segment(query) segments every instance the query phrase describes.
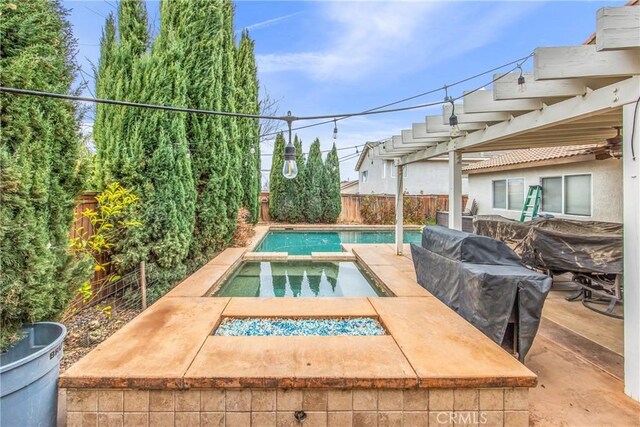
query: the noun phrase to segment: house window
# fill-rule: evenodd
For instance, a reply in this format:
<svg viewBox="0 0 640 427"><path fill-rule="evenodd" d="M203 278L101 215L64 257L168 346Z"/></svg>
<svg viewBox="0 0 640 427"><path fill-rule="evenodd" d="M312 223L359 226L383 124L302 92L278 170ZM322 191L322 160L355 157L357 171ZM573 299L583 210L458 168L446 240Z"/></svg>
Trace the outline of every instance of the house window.
<svg viewBox="0 0 640 427"><path fill-rule="evenodd" d="M562 187L563 177L548 177L541 179L542 191L542 211L552 213L562 213Z"/></svg>
<svg viewBox="0 0 640 427"><path fill-rule="evenodd" d="M591 176L587 174L581 175L564 176L565 196L564 194L565 210L565 214L587 216L591 215Z"/></svg>
<svg viewBox="0 0 640 427"><path fill-rule="evenodd" d="M361 179L363 183L366 183L368 180L368 170L361 172Z"/></svg>
<svg viewBox="0 0 640 427"><path fill-rule="evenodd" d="M545 212L571 215L590 216L592 203L591 198L591 174L580 174L578 175L569 175L553 177L546 177L541 179L542 191L542 211Z"/></svg>
<svg viewBox="0 0 640 427"><path fill-rule="evenodd" d="M496 180L492 181L493 197L493 208L497 209L518 210L522 209L524 202L524 178L512 179Z"/></svg>
<svg viewBox="0 0 640 427"><path fill-rule="evenodd" d="M383 178L386 178L386 172L387 166L387 162L384 162L383 165Z"/></svg>
<svg viewBox="0 0 640 427"><path fill-rule="evenodd" d="M493 208L498 209L506 209L506 180L497 180L492 182L493 188Z"/></svg>
<svg viewBox="0 0 640 427"><path fill-rule="evenodd" d="M406 178L408 177L408 165L405 165L403 169L403 177Z"/></svg>
<svg viewBox="0 0 640 427"><path fill-rule="evenodd" d="M396 169L393 164L392 162L390 165L390 174L391 178L395 178L396 176Z"/></svg>

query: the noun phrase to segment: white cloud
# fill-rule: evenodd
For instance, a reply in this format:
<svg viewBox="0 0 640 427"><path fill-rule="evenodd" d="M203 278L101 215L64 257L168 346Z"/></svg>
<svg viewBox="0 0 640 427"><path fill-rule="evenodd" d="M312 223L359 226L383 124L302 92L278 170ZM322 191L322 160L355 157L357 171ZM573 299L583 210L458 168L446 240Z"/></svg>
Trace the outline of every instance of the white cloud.
<svg viewBox="0 0 640 427"><path fill-rule="evenodd" d="M319 4L318 19L314 27L326 41L320 49L297 52L271 53L257 56L260 73L291 71L301 71L315 81L338 81L351 82L390 69L395 75L436 64L482 46L494 39L505 28L537 5L529 3L512 4L501 2L496 5L491 4L416 2L328 2Z"/></svg>

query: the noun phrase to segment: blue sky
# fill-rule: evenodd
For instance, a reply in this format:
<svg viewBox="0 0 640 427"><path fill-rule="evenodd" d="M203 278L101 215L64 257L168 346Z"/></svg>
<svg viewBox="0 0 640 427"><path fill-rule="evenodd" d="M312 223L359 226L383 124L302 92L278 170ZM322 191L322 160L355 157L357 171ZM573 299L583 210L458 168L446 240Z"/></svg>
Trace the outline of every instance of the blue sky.
<svg viewBox="0 0 640 427"><path fill-rule="evenodd" d="M278 114L284 114L289 110L295 115L335 114L362 111L453 82L527 55L537 47L581 44L595 29L595 13L603 6L619 6L625 2L526 2L522 1L482 2L444 2L424 1L420 2L262 1L238 1L236 5L235 25L238 31L247 28L255 41L262 95L278 101ZM116 6L116 0L64 1L64 5L71 10L69 17L79 44L78 58L90 90L85 89L85 95L91 95L93 84L91 63L96 63L99 56L99 41L105 18ZM338 147L347 147L388 137L424 119L425 115L440 112L439 107L389 114L353 118L338 122ZM324 151L331 148L333 123L298 131L306 149L317 136ZM451 91L454 96L487 83L492 77L486 76L457 87ZM158 1L147 1L151 30L158 31ZM355 158L341 163L342 179L356 179ZM443 94L439 93L404 104L411 105L441 100ZM262 148L265 153L272 153L272 143L266 142ZM263 156L263 168L270 168L270 156ZM355 153L355 149L340 151L340 156ZM523 68L530 71L532 64L530 59ZM90 114L85 121L90 126Z"/></svg>

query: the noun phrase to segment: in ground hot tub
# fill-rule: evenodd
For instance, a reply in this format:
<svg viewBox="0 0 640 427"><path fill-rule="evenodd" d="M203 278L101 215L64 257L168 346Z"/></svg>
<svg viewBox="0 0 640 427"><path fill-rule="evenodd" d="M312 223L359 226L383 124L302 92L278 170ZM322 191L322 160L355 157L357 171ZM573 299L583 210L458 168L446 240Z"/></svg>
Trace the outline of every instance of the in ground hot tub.
<svg viewBox="0 0 640 427"><path fill-rule="evenodd" d="M365 297L390 296L389 292L371 278L353 262L337 261L249 261L242 263L232 275L214 291L213 296L224 297Z"/></svg>

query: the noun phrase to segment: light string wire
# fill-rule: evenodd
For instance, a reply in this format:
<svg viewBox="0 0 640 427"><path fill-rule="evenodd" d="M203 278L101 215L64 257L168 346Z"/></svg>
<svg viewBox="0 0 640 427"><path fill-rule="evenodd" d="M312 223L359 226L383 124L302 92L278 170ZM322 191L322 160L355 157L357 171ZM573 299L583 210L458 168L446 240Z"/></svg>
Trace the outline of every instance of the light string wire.
<svg viewBox="0 0 640 427"><path fill-rule="evenodd" d="M288 122L308 120L329 119L328 123L352 117L406 111L440 105L449 101L440 101L390 109L384 108L442 90L496 70L515 63L519 64L510 71L491 81L495 82L520 66L525 61L533 55L533 53L528 56L470 77L450 85L446 85L442 87L372 109L359 112L303 116L278 116L197 109L193 108L154 104L141 103L109 99L55 93L51 92L0 86L0 92L22 95L38 96L73 101L87 102L159 110L241 118L277 120ZM487 85L483 85L453 100L458 100L469 94L481 89ZM321 125L317 123L312 125Z"/></svg>
<svg viewBox="0 0 640 427"><path fill-rule="evenodd" d="M533 52L526 56L474 75L455 82L451 84L446 84L441 87L424 92L373 108L362 112L363 113L367 113L398 104L444 90L446 94L448 87L452 87L466 82L496 71L511 65L515 64L519 65L514 70L520 67L535 54ZM299 130L322 125L337 121L339 121L354 116L346 116L342 117L338 117L320 122L294 128L291 130ZM276 131L262 135L264 137L277 135L280 131Z"/></svg>

